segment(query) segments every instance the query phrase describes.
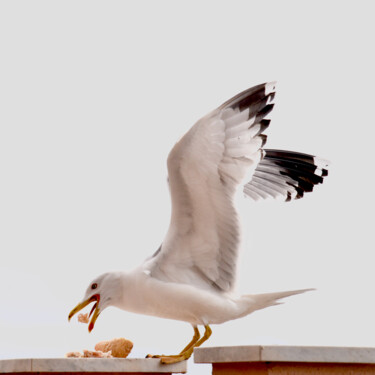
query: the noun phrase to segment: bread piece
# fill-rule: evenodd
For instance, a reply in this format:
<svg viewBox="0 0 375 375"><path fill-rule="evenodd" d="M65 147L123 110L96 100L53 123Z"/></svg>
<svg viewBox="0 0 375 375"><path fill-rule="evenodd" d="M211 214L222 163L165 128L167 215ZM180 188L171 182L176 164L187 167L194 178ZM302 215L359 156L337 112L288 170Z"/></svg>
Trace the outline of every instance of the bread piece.
<svg viewBox="0 0 375 375"><path fill-rule="evenodd" d="M127 340L124 338L116 338L114 339L100 342L95 345L95 350L104 352L105 353L111 351L113 357L124 358L126 358L132 350L133 344L131 341Z"/></svg>

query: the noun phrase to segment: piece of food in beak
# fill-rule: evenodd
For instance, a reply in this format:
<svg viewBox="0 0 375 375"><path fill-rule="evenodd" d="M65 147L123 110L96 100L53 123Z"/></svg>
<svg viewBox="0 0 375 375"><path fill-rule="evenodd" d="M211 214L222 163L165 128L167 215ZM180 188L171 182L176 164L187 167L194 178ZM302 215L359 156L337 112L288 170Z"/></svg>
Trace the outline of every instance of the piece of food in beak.
<svg viewBox="0 0 375 375"><path fill-rule="evenodd" d="M89 324L89 315L88 313L84 314L80 313L78 316L78 322L87 324L88 322Z"/></svg>
<svg viewBox="0 0 375 375"><path fill-rule="evenodd" d="M133 347L133 343L131 341L127 340L124 338L117 338L107 341L102 341L96 344L95 346L95 350L105 352L111 352L113 357L124 358L126 358L129 354Z"/></svg>
<svg viewBox="0 0 375 375"><path fill-rule="evenodd" d="M77 313L85 307L92 302L96 302L95 303L89 315L89 318L92 314L92 317L88 328L89 332L91 332L100 313L100 310L98 306L100 300L100 296L99 294L95 294L86 300L78 304L70 313L68 317L69 322L71 318Z"/></svg>

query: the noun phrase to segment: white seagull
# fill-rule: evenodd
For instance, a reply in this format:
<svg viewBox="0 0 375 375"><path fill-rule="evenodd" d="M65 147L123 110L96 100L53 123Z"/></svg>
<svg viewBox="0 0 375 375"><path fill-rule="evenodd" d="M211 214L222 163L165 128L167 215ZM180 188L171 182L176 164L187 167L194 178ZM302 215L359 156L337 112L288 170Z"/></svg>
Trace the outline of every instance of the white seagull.
<svg viewBox="0 0 375 375"><path fill-rule="evenodd" d="M194 328L194 336L190 343L177 355L152 356L161 358L161 363L172 363L188 359L195 349L211 336L210 324L218 324L245 316L257 310L278 304L279 299L304 292L310 289L252 295L237 296L234 289L236 279L240 234L239 220L234 203L235 192L242 186L244 195L254 200L277 198L287 201L301 198L305 192L309 192L327 176L327 162L310 155L288 151L263 149L267 138L263 133L269 126L270 120L265 118L274 107L275 82L258 85L240 93L198 121L171 150L167 160L172 208L170 225L166 236L159 249L138 267L131 271L105 273L91 282L82 301L69 313L69 319L91 302L95 303L90 313L91 319L88 329L92 330L99 314L109 305L132 312L189 322ZM198 325L204 326L204 333L201 338Z"/></svg>

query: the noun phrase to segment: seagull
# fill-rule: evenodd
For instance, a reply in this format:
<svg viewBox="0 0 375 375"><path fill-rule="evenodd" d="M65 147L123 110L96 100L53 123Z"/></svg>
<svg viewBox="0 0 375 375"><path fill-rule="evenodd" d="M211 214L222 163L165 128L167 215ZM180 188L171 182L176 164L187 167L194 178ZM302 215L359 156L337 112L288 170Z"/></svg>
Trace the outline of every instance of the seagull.
<svg viewBox="0 0 375 375"><path fill-rule="evenodd" d="M188 359L196 347L202 345L212 334L210 325L219 324L246 316L254 311L278 304L280 299L311 290L307 289L261 294L237 295L235 289L240 238L240 224L234 201L235 196L241 187L245 196L255 201L271 198L289 201L302 198L305 192L311 192L315 185L321 184L328 173L328 162L315 156L291 151L264 149L267 137L264 133L270 124L268 117L274 106L276 82L258 85L241 92L199 120L175 145L170 152L167 160L169 185L172 204L169 228L160 248L139 266L131 271L104 273L90 283L81 302L69 313L69 319L89 304L94 303L90 313L89 332L91 332L100 313L109 306L136 313L189 322L194 330L194 337L179 354L147 356L159 358L162 363L174 363ZM204 326L204 332L202 336L197 326Z"/></svg>

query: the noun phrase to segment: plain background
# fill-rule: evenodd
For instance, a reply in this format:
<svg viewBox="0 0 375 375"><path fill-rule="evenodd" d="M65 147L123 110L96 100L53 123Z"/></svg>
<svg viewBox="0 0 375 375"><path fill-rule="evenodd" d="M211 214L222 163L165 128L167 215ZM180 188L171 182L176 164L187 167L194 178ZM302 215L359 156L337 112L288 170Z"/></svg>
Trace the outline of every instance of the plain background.
<svg viewBox="0 0 375 375"><path fill-rule="evenodd" d="M175 353L191 338L192 330L189 324L136 315L110 308L101 315L93 332L88 334L86 325L66 321L68 313L81 299L90 279L106 271L134 267L157 249L168 227L170 206L166 177L166 158L172 146L196 120L241 90L266 81L278 80L276 103L268 133L268 147L294 150L316 154L332 162L326 182L302 200L288 204L269 202L256 204L247 199L240 202L244 238L240 264L239 290L244 293L273 291L314 287L317 291L288 299L285 304L213 328L213 336L205 346L258 344L375 346L374 269L374 158L373 153L375 76L373 3L366 1L1 1L0 6L0 251L0 358L59 357L72 350L92 349L96 341L122 336L135 342L131 357L141 357L148 353ZM190 360L191 373L209 373L209 366L193 366Z"/></svg>

